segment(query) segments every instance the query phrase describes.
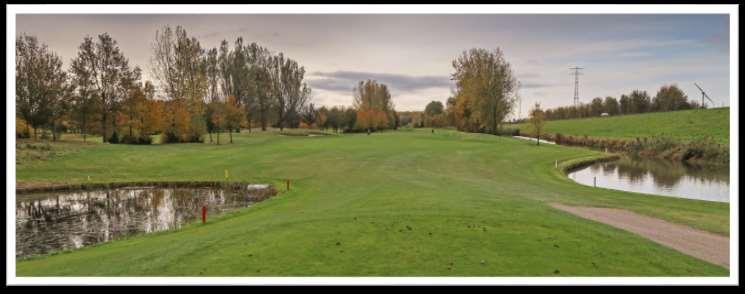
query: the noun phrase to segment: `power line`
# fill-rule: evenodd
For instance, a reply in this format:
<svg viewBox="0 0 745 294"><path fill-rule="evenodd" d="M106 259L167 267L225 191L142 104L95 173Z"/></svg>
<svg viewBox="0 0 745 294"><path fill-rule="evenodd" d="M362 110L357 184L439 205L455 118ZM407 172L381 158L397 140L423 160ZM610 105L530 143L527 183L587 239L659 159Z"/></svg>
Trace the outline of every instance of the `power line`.
<svg viewBox="0 0 745 294"><path fill-rule="evenodd" d="M578 106L579 104L579 80L578 78L580 74L581 76L580 70L584 68L581 67L576 66L568 68L574 71L572 74L574 75L575 79L574 95L573 100L574 106Z"/></svg>

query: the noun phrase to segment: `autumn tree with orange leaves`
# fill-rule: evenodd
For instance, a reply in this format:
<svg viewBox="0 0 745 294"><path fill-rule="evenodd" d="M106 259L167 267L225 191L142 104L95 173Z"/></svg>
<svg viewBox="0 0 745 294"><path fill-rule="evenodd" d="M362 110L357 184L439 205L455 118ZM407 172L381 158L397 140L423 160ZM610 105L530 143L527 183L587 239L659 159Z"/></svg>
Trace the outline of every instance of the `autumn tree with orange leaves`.
<svg viewBox="0 0 745 294"><path fill-rule="evenodd" d="M391 95L386 85L373 80L360 81L354 90L354 96L353 105L357 112L356 124L356 128L366 130L368 134L372 131L394 127L392 123L395 121L395 111L394 106L391 100Z"/></svg>

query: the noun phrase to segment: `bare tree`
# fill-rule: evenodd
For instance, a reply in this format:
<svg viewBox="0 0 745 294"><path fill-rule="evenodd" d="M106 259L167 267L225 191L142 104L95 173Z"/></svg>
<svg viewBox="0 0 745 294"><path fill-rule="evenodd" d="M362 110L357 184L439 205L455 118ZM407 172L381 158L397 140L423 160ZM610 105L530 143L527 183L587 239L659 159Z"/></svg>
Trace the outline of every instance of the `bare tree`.
<svg viewBox="0 0 745 294"><path fill-rule="evenodd" d="M190 117L186 135L173 133L177 130L184 132L183 128L176 128L176 117L172 115L170 119L170 128L166 130L169 135L165 138L180 138L189 141L201 141L201 136L206 130L206 120L204 116L205 105L204 100L208 94L209 82L207 76L207 64L204 60L205 53L197 39L189 36L183 27L177 25L175 32L170 26L166 26L161 30L156 31L155 41L152 46L153 52L150 69L154 76L158 81L162 90L170 100L183 100L176 103L168 103L172 107L179 105L186 105ZM175 109L170 109L169 114L176 113Z"/></svg>
<svg viewBox="0 0 745 294"><path fill-rule="evenodd" d="M97 35L96 41L91 37L85 37L79 48L78 56L73 61L73 73L78 94L82 93L93 94L97 99L97 104L100 109L100 114L103 142L109 142L116 132L115 115L119 103L124 97L128 96L130 91L139 80L141 75L139 68L130 69L128 61L120 50L117 43L108 33ZM111 126L112 134L107 131Z"/></svg>

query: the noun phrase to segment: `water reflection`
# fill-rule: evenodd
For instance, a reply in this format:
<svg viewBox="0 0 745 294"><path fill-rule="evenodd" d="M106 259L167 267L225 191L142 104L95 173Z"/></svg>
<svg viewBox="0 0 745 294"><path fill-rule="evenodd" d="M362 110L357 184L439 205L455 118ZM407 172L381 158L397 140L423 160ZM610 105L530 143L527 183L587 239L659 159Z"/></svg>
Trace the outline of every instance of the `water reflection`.
<svg viewBox="0 0 745 294"><path fill-rule="evenodd" d="M263 191L255 189L249 190L227 190L208 188L153 188L142 187L106 190L18 195L16 203L16 257L48 253L59 250L78 248L88 245L104 242L137 233L147 233L178 228L184 224L201 218L201 208L206 204L210 216L241 207L245 207L261 198Z"/></svg>
<svg viewBox="0 0 745 294"><path fill-rule="evenodd" d="M594 181L600 187L650 194L723 202L729 202L729 170L725 168L705 168L689 166L683 164L666 161L639 159L625 157L616 161L597 163L585 168L570 173L568 177L582 184L592 186Z"/></svg>

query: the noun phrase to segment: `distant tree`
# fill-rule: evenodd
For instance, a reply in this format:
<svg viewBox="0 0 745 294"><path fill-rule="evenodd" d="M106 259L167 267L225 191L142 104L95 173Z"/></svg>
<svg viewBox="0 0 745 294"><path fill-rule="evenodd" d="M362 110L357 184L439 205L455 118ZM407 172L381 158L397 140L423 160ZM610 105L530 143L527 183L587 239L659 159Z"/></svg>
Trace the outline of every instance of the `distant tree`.
<svg viewBox="0 0 745 294"><path fill-rule="evenodd" d="M539 145L540 141L540 136L542 132L545 122L545 118L543 110L541 108L539 103L536 103L533 108L530 112L530 116L529 121L536 139L537 145Z"/></svg>
<svg viewBox="0 0 745 294"><path fill-rule="evenodd" d="M300 113L301 120L307 125L311 127L315 124L316 124L318 117L318 110L316 110L314 104L310 102L307 106L303 107L303 108Z"/></svg>
<svg viewBox="0 0 745 294"><path fill-rule="evenodd" d="M22 35L16 41L16 114L24 120L26 128L30 125L33 129L33 138L37 139L37 129L54 121L55 117L63 108L67 93L67 75L63 69L61 60L55 53L51 52L45 44L41 44L35 36Z"/></svg>
<svg viewBox="0 0 745 294"><path fill-rule="evenodd" d="M223 107L224 117L224 127L228 130L229 134L230 142L232 145L233 141L232 134L233 130L240 130L241 123L244 121L245 117L244 109L240 105L237 98L233 96L228 96L225 102Z"/></svg>
<svg viewBox="0 0 745 294"><path fill-rule="evenodd" d="M455 125L455 111L456 99L453 97L449 97L446 102L446 106L445 113L446 113L447 125L451 126Z"/></svg>
<svg viewBox="0 0 745 294"><path fill-rule="evenodd" d="M147 98L145 102L144 112L142 116L142 133L145 135L153 135L158 133L162 131L165 127L166 121L164 112L165 110L165 101L153 99L153 93L146 90L146 96ZM151 87L149 88L146 85L146 89L154 89Z"/></svg>
<svg viewBox="0 0 745 294"><path fill-rule="evenodd" d="M426 105L425 110L425 114L432 116L442 114L444 110L444 106L443 105L440 101L432 101Z"/></svg>
<svg viewBox="0 0 745 294"><path fill-rule="evenodd" d="M633 113L632 101L631 101L630 97L624 94L622 94L619 100L619 102L620 112L625 115Z"/></svg>
<svg viewBox="0 0 745 294"><path fill-rule="evenodd" d="M515 98L516 80L509 64L505 59L500 48L493 51L475 48L464 52L452 62L455 72L452 76L456 83L456 106L455 110L457 125L460 130L475 131L480 131L484 130L489 133L496 134L505 117L512 112L515 102Z"/></svg>
<svg viewBox="0 0 745 294"><path fill-rule="evenodd" d="M588 116L600 116L604 111L603 99L599 97L595 97L591 102L589 106L590 110L590 115Z"/></svg>
<svg viewBox="0 0 745 294"><path fill-rule="evenodd" d="M675 85L667 85L661 87L658 91L653 100L653 108L657 111L672 111L677 110L684 109L688 107L688 97L684 94L682 90Z"/></svg>
<svg viewBox="0 0 745 294"><path fill-rule="evenodd" d="M357 116L357 111L352 107L346 109L342 109L342 110L344 114L341 118L340 125L341 126L346 130L353 130L357 124L356 120L358 115Z"/></svg>
<svg viewBox="0 0 745 294"><path fill-rule="evenodd" d="M629 96L631 101L632 109L632 113L645 113L650 111L651 107L651 100L649 96L646 91L634 90Z"/></svg>
<svg viewBox="0 0 745 294"><path fill-rule="evenodd" d="M366 130L369 133L374 130L386 128L395 126L395 121L391 120L396 118L390 114L395 112L391 99L391 95L386 85L373 80L360 81L354 89L353 96L353 107L355 108L357 116L356 121L357 128Z"/></svg>
<svg viewBox="0 0 745 294"><path fill-rule="evenodd" d="M60 137L62 132L65 127L65 121L68 117L71 109L73 96L72 93L72 89L66 81L59 95L53 96L53 100L50 101L49 110L49 120L47 126L51 131L53 141L57 141Z"/></svg>
<svg viewBox="0 0 745 294"><path fill-rule="evenodd" d="M219 99L220 93L220 74L218 60L218 53L216 48L213 48L208 51L204 61L206 66L205 71L206 76L207 80L208 94L206 103Z"/></svg>
<svg viewBox="0 0 745 294"><path fill-rule="evenodd" d="M143 138L147 135L142 131L145 112L145 107L148 107L147 98L144 90L138 87L137 87L130 91L129 95L123 100L121 109L123 116L123 125L126 125L128 133L127 135L128 140L137 140L134 138Z"/></svg>
<svg viewBox="0 0 745 294"><path fill-rule="evenodd" d="M322 106L322 107L317 109L316 112L316 116L314 122L315 125L319 128L323 130L325 130L330 127L329 126L328 124L329 110L326 106Z"/></svg>
<svg viewBox="0 0 745 294"><path fill-rule="evenodd" d="M610 115L615 115L619 114L620 109L619 108L619 104L615 97L607 96L609 97L606 97L603 103L603 107L604 111Z"/></svg>
<svg viewBox="0 0 745 294"><path fill-rule="evenodd" d="M216 134L217 138L216 143L220 145L220 132L226 128L226 106L224 102L219 100L216 100L209 103L207 107L210 115L210 119L213 130ZM210 134L210 136L210 142L212 139Z"/></svg>

